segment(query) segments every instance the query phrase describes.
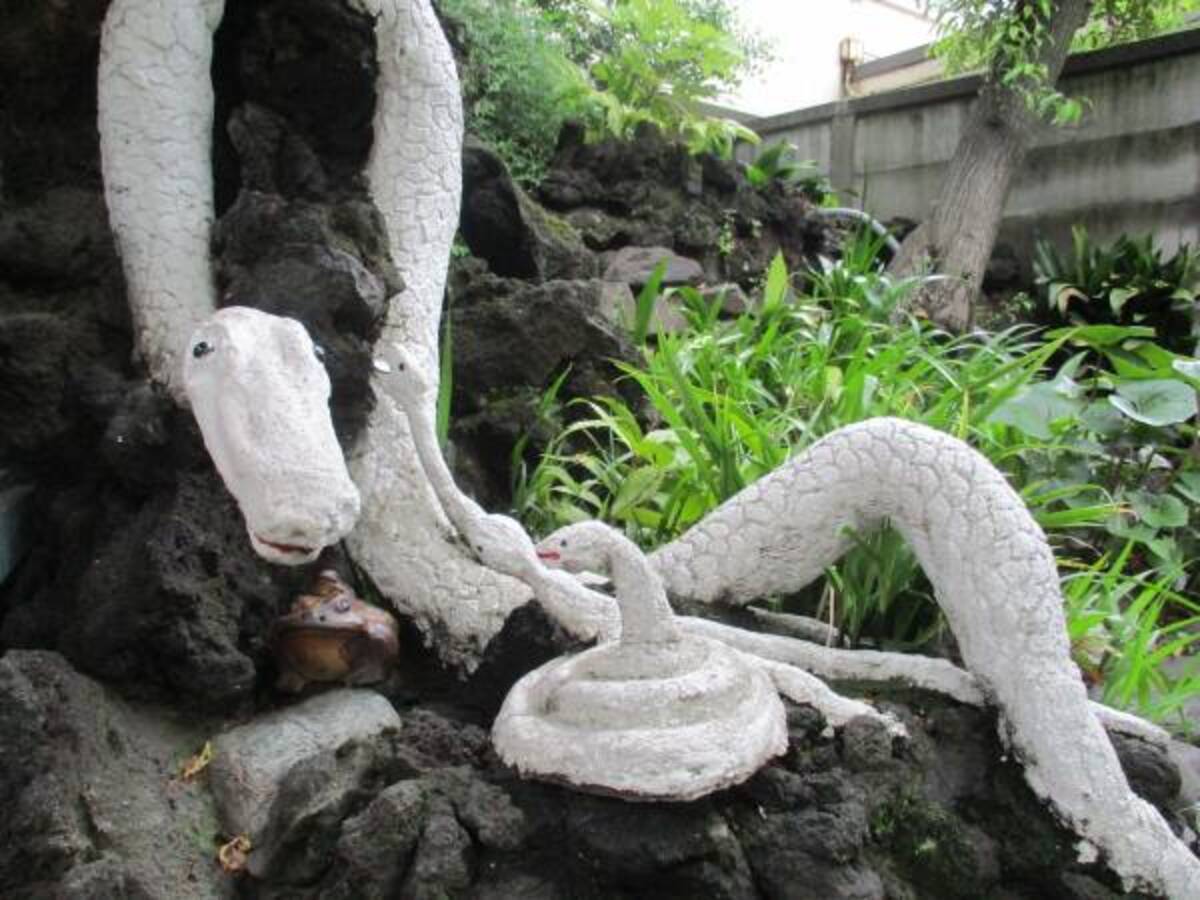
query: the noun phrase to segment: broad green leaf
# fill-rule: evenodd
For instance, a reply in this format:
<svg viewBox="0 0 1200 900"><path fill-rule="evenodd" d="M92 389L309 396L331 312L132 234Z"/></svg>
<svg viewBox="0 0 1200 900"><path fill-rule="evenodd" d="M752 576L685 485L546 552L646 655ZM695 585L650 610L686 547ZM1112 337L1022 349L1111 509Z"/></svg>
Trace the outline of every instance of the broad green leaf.
<svg viewBox="0 0 1200 900"><path fill-rule="evenodd" d="M1189 379L1200 381L1200 360L1186 359L1177 359L1172 362L1172 368L1180 374Z"/></svg>
<svg viewBox="0 0 1200 900"><path fill-rule="evenodd" d="M1077 288L1068 284L1052 283L1049 286L1049 293L1053 303L1060 314L1066 315L1069 302L1074 299L1086 303L1091 299Z"/></svg>
<svg viewBox="0 0 1200 900"><path fill-rule="evenodd" d="M771 310L782 304L785 298L788 285L788 273L785 261L781 252L777 252L770 263L763 291L763 299L762 303L764 311Z"/></svg>
<svg viewBox="0 0 1200 900"><path fill-rule="evenodd" d="M1190 470L1179 472L1176 476L1173 486L1178 493L1195 503L1200 503L1200 471Z"/></svg>
<svg viewBox="0 0 1200 900"><path fill-rule="evenodd" d="M624 517L630 510L639 506L647 499L653 496L661 483L665 474L663 470L650 467L634 469L624 480L613 503L611 511L613 516Z"/></svg>
<svg viewBox="0 0 1200 900"><path fill-rule="evenodd" d="M988 420L1010 425L1033 437L1049 441L1053 436L1052 423L1078 415L1082 406L1080 402L1069 397L1055 384L1044 382L1023 389L993 412Z"/></svg>
<svg viewBox="0 0 1200 900"><path fill-rule="evenodd" d="M1128 417L1144 424L1160 427L1187 421L1196 414L1196 392L1186 384L1176 380L1155 379L1143 381L1126 381L1118 384L1114 395L1108 397L1110 403Z"/></svg>
<svg viewBox="0 0 1200 900"><path fill-rule="evenodd" d="M1114 436L1119 433L1125 428L1127 423L1125 417L1106 400L1097 400L1087 404L1080 416L1080 422L1087 430L1106 437Z"/></svg>
<svg viewBox="0 0 1200 900"><path fill-rule="evenodd" d="M1122 309L1128 301L1139 294L1139 290L1132 288L1113 288L1109 294L1109 301L1110 307L1114 315L1120 315Z"/></svg>
<svg viewBox="0 0 1200 900"><path fill-rule="evenodd" d="M1116 515L1105 521L1105 529L1111 534L1121 538L1145 544L1157 537L1157 530L1146 525L1134 522L1124 515Z"/></svg>
<svg viewBox="0 0 1200 900"><path fill-rule="evenodd" d="M1096 324L1083 326L1057 329L1047 332L1046 337L1050 339L1069 337L1072 343L1084 343L1098 348L1110 346L1131 338L1153 338L1155 333L1153 328L1141 326L1124 326L1105 324Z"/></svg>
<svg viewBox="0 0 1200 900"><path fill-rule="evenodd" d="M1188 521L1188 508L1179 498L1169 494L1144 491L1134 491L1128 497L1131 507L1143 523L1153 528L1173 528L1185 526Z"/></svg>

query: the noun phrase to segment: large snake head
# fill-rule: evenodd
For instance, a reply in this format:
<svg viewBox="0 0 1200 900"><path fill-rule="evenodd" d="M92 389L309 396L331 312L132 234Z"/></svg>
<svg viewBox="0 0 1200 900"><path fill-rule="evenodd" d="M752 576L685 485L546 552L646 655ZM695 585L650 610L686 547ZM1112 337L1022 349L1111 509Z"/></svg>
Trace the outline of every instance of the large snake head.
<svg viewBox="0 0 1200 900"><path fill-rule="evenodd" d="M332 425L329 408L330 384L319 349L299 322L241 306L222 309L196 330L185 353L184 386L207 449L225 483L241 508L254 550L267 561L296 566L314 560L323 548L341 539L352 529L360 510L360 495L349 474Z"/></svg>

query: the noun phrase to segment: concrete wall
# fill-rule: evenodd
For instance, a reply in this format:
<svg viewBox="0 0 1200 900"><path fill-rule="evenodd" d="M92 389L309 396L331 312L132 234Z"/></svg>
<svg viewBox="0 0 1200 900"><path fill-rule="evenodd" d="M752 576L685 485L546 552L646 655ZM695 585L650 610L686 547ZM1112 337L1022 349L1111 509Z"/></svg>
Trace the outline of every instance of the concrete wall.
<svg viewBox="0 0 1200 900"><path fill-rule="evenodd" d="M1099 239L1108 240L1122 233L1154 232L1164 247L1200 243L1200 28L1145 41L1071 58L1061 85L1068 94L1090 97L1091 106L1080 126L1042 129L1009 198L1001 237L1023 254L1038 235L1065 242L1072 222L1085 225ZM800 158L814 159L839 189L856 191L864 207L881 218L903 217L919 221L930 209L978 88L978 78L966 77L821 106L751 122L767 144L782 139L797 145Z"/></svg>
<svg viewBox="0 0 1200 900"><path fill-rule="evenodd" d="M938 80L943 77L943 66L940 60L930 56L931 45L927 44L854 66L850 71L848 82L845 87L845 96L860 97L903 88Z"/></svg>

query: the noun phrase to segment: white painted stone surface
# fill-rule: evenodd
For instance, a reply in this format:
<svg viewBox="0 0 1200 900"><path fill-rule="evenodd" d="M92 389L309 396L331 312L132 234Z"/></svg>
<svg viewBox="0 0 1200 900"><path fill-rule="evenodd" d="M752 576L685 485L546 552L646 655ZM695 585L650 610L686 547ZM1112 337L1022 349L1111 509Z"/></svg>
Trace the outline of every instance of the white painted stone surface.
<svg viewBox="0 0 1200 900"><path fill-rule="evenodd" d="M242 511L252 545L259 555L278 564L295 565L313 561L323 548L337 542L352 529L360 511L360 496L348 472L329 414L330 380L308 333L299 322L243 307L228 307L217 312L194 332L184 365L184 386L211 458Z"/></svg>
<svg viewBox="0 0 1200 900"><path fill-rule="evenodd" d="M214 216L212 164L213 93L210 76L213 33L223 13L224 0L190 0L165 3L160 0L113 0L103 24L98 80L98 122L106 204L124 271L136 335L136 347L153 380L165 386L183 403L179 361L192 331L215 309L216 296L209 256L210 234Z"/></svg>
<svg viewBox="0 0 1200 900"><path fill-rule="evenodd" d="M690 800L743 781L787 747L786 714L769 678L746 658L718 642L683 635L676 626L661 582L636 546L614 530L596 521L561 528L538 545L538 557L558 569L605 572L612 575L622 622L620 640L550 662L519 680L507 697L493 725L493 741L501 758L525 775L568 784L582 790L642 800Z"/></svg>
<svg viewBox="0 0 1200 900"><path fill-rule="evenodd" d="M223 825L231 835L244 834L256 838L269 821L272 803L287 773L305 761L353 742L366 740L389 729L399 729L401 722L396 712L384 697L369 690L341 689L321 694L297 704L263 716L220 735L213 742L214 755L209 768L209 780Z"/></svg>

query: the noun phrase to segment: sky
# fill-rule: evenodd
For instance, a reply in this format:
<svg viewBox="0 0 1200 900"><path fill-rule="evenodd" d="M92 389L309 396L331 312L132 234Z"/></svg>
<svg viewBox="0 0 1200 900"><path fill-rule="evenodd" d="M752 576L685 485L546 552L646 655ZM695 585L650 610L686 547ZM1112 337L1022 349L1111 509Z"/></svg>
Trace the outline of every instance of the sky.
<svg viewBox="0 0 1200 900"><path fill-rule="evenodd" d="M868 59L884 56L927 43L933 36L933 23L916 15L916 0L742 0L731 0L746 24L759 32L775 39L776 62L733 94L721 99L729 106L758 115L770 115L816 105L838 99L841 74L839 44L843 37L854 37L861 41Z"/></svg>

